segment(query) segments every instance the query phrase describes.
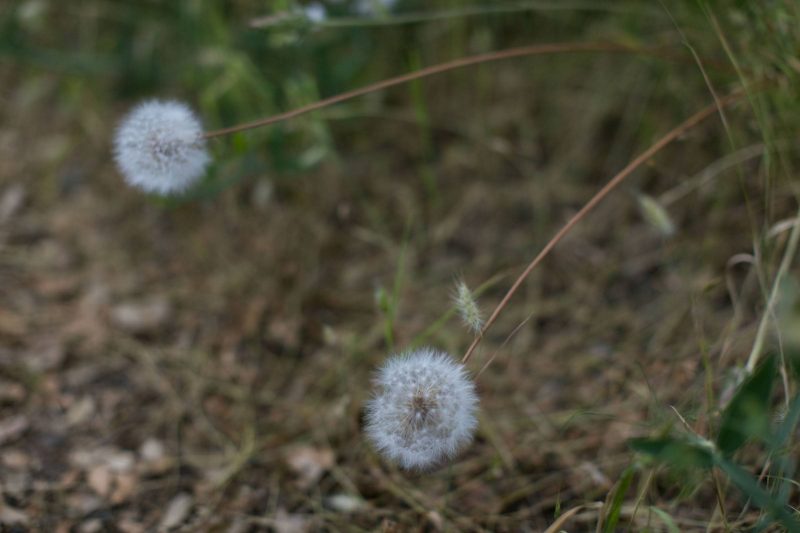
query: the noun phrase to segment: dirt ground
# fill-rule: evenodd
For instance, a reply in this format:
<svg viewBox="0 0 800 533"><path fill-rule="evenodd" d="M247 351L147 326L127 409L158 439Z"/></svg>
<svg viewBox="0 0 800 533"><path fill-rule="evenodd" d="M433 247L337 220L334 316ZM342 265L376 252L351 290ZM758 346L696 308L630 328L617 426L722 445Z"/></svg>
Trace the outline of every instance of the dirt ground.
<svg viewBox="0 0 800 533"><path fill-rule="evenodd" d="M657 510L670 514L681 531L703 530L714 514L715 494L708 480L680 487L669 474L638 460L625 441L681 424L677 412L701 435L708 427L707 415L729 391L753 341L762 294L745 254L752 252L753 222L792 212L778 194L767 197L757 176L758 158L744 158L739 171L714 166L726 152L725 131L715 116L654 158L563 241L516 295L469 365L475 374L497 349L497 360L478 378L480 423L475 442L451 465L425 475L404 473L374 453L360 430L372 372L387 355L414 345L431 345L460 356L472 340L449 308L454 279L461 276L473 289L490 281L478 301L487 314L540 247L598 188L638 152L697 109L664 101L646 84L597 90L595 81L612 69L630 69L630 58L575 59L575 77L531 82L526 73L535 63L504 63L489 70L490 89L465 85L466 71L425 81L430 108L430 147L400 93L390 91L378 116L329 117L335 151L313 170L279 178L257 171L215 196L194 201L160 202L124 185L110 158L110 131L129 103L83 113L58 106L59 83L45 83L34 99L19 69L8 74L0 131L0 523L3 531L363 531L542 531L566 510L582 506L563 527L571 531L591 531L621 472L632 464L641 469L621 511L628 530L667 530ZM637 199L641 193L661 201L676 229L667 237L644 216ZM396 288L398 297L389 347L386 316L375 302ZM740 510L743 501L730 490L728 506ZM226 145L211 145L217 159L224 160ZM503 346L508 334L527 318L528 322Z"/></svg>

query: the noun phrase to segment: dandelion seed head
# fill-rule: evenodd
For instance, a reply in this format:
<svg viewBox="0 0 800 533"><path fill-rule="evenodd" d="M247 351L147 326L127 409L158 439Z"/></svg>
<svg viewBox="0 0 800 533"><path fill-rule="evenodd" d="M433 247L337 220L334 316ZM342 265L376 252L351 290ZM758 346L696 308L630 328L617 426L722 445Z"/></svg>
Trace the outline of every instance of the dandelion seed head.
<svg viewBox="0 0 800 533"><path fill-rule="evenodd" d="M483 329L484 321L481 312L473 295L469 288L463 280L458 280L453 295L453 300L456 308L465 326L473 333L478 333Z"/></svg>
<svg viewBox="0 0 800 533"><path fill-rule="evenodd" d="M150 100L137 105L122 121L117 129L114 141L115 160L127 183L144 191L165 195L185 190L202 176L210 160L206 147L201 123L189 106L181 102Z"/></svg>
<svg viewBox="0 0 800 533"><path fill-rule="evenodd" d="M454 456L471 441L477 424L475 416L478 402L474 384L464 367L449 355L429 348L425 348L390 357L378 371L375 380L378 391L368 404L366 412L366 432L377 450L405 469L422 470L433 467Z"/></svg>
<svg viewBox="0 0 800 533"><path fill-rule="evenodd" d="M324 22L327 17L327 13L324 5L318 2L314 2L306 6L303 10L305 17L311 22L315 23L319 23Z"/></svg>

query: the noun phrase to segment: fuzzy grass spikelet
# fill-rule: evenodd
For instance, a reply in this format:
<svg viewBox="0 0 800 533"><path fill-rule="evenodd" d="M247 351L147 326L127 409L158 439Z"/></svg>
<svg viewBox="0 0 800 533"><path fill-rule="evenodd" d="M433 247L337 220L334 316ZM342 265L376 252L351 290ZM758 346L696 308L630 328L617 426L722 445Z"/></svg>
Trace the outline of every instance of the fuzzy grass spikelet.
<svg viewBox="0 0 800 533"><path fill-rule="evenodd" d="M453 295L453 301L458 312L464 324L471 332L476 334L480 332L484 324L482 315L475 298L469 288L463 280L458 280Z"/></svg>
<svg viewBox="0 0 800 533"><path fill-rule="evenodd" d="M192 185L203 175L210 160L207 150L201 123L189 106L181 102L152 100L139 104L123 119L116 132L114 143L115 160L127 183L148 192L164 195L180 192Z"/></svg>
<svg viewBox="0 0 800 533"><path fill-rule="evenodd" d="M477 424L475 414L478 402L474 384L463 365L457 362L448 354L428 348L425 348L390 357L378 371L375 380L378 391L368 404L366 412L366 432L376 449L390 460L409 470L425 470L436 466L453 457L471 441Z"/></svg>

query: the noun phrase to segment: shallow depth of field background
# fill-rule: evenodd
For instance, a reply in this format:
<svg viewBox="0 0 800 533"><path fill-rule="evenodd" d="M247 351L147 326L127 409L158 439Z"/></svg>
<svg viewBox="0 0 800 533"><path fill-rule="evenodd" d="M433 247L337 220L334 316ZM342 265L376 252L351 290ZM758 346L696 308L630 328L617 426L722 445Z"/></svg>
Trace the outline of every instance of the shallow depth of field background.
<svg viewBox="0 0 800 533"><path fill-rule="evenodd" d="M327 1L327 20L295 1L219 1L5 0L0 8L0 529L11 531L313 531L541 531L579 505L560 528L568 530L686 531L746 530L766 515L717 471L665 467L630 450L628 438L693 432L711 439L742 373L797 211L800 134L800 8L794 1L537 2L461 0ZM565 239L518 292L469 364L476 374L517 325L528 319L478 380L482 411L475 442L449 466L425 475L403 473L374 454L360 429L372 371L390 352L429 344L460 356L473 339L449 309L455 278L481 289L479 304L488 314L533 255L607 180L668 130L747 80L753 92L724 114L711 118L648 162ZM370 95L285 123L210 142L215 162L205 181L181 199L154 199L124 185L109 149L116 122L139 100L152 97L184 99L197 109L209 130L266 116L398 74L460 57L529 43L610 41L659 53L586 52L517 59L463 69ZM789 351L797 341L795 299L799 270L791 264L774 324L768 330L765 349ZM757 478L769 462L763 443L752 442L734 460ZM775 414L798 383L788 374L774 386ZM785 481L786 503L798 506L797 489ZM796 434L781 453L796 459Z"/></svg>

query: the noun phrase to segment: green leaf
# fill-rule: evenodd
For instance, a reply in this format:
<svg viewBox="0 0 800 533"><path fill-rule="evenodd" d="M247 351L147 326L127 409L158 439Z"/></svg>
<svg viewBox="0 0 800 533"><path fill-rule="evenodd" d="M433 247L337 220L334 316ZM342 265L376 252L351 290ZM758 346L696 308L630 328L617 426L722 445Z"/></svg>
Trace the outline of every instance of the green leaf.
<svg viewBox="0 0 800 533"><path fill-rule="evenodd" d="M793 487L796 469L796 464L790 449L792 444L791 439L800 420L800 394L798 394L792 400L782 420L777 426L770 444L773 463L770 470L775 480L775 484L772 491L779 503L786 504L794 491Z"/></svg>
<svg viewBox="0 0 800 533"><path fill-rule="evenodd" d="M699 442L694 442L682 438L664 437L662 438L637 438L629 440L629 446L635 451L648 456L672 466L688 468L710 468L713 464L712 451L710 447Z"/></svg>
<svg viewBox="0 0 800 533"><path fill-rule="evenodd" d="M796 532L800 530L800 521L790 513L788 509L761 486L753 476L741 467L721 456L717 455L714 462L744 494L757 506L784 525L788 531Z"/></svg>
<svg viewBox="0 0 800 533"><path fill-rule="evenodd" d="M616 531L616 527L620 517L622 505L624 501L626 493L632 482L635 471L634 467L628 467L623 473L618 483L612 499L611 505L608 511L604 528L604 532L609 533Z"/></svg>
<svg viewBox="0 0 800 533"><path fill-rule="evenodd" d="M723 413L717 444L723 454L730 455L738 449L750 438L768 438L770 429L770 399L776 370L774 357L769 357L762 364L739 388L726 408Z"/></svg>
<svg viewBox="0 0 800 533"><path fill-rule="evenodd" d="M784 352L784 359L795 378L800 379L800 279L787 275L781 282L779 289L780 297L776 305L777 325L780 331L781 345Z"/></svg>
<svg viewBox="0 0 800 533"><path fill-rule="evenodd" d="M784 446L785 446L800 421L800 393L793 398L785 415L782 421L779 425L773 439L772 444L773 450L777 451Z"/></svg>
<svg viewBox="0 0 800 533"><path fill-rule="evenodd" d="M665 525L669 533L680 533L680 530L670 515L661 509L654 507L649 507L661 520Z"/></svg>

